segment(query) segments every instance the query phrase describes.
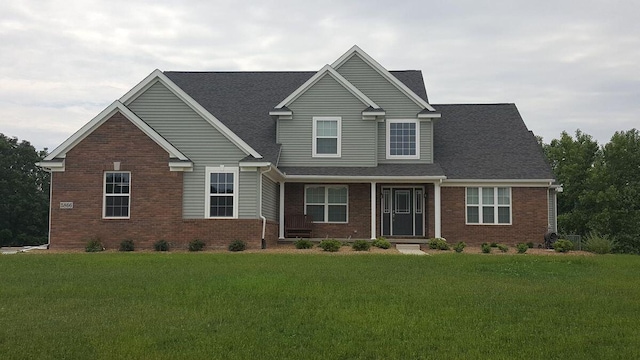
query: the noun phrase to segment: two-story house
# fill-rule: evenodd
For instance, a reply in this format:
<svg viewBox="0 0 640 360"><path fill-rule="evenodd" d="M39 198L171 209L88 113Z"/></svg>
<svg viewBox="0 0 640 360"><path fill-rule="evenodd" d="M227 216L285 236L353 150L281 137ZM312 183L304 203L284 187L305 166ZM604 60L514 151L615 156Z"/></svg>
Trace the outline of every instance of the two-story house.
<svg viewBox="0 0 640 360"><path fill-rule="evenodd" d="M513 104L429 104L421 71L388 71L356 45L337 60L316 72L162 72L157 70L99 114L48 155L39 165L52 172L51 193L50 247L82 248L88 239L99 237L107 247L114 247L124 239L132 239L145 248L160 239L185 244L198 237L214 247L225 247L235 239L246 241L250 247L270 246L286 236L287 217L305 214L313 220L312 233L315 238L373 239L379 236L408 241L436 237L471 243L494 241L508 243L538 241L547 231L556 229L554 177L540 147Z"/></svg>

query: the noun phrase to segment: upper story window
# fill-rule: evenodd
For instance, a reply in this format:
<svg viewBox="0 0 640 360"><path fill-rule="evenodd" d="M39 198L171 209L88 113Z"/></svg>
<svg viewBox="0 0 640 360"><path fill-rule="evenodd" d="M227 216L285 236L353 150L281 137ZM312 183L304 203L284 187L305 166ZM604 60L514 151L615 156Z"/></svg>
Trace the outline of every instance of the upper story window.
<svg viewBox="0 0 640 360"><path fill-rule="evenodd" d="M468 187L466 190L466 212L467 224L500 224L507 225L511 224L511 188L507 187Z"/></svg>
<svg viewBox="0 0 640 360"><path fill-rule="evenodd" d="M341 157L341 117L313 117L313 150L312 157Z"/></svg>
<svg viewBox="0 0 640 360"><path fill-rule="evenodd" d="M104 197L103 218L128 219L130 215L130 172L105 172L104 181Z"/></svg>
<svg viewBox="0 0 640 360"><path fill-rule="evenodd" d="M419 126L419 122L416 120L406 120L393 119L387 120L386 135L386 140L387 158L408 159L418 159L420 154L419 145Z"/></svg>
<svg viewBox="0 0 640 360"><path fill-rule="evenodd" d="M238 167L206 167L206 188L205 211L205 217L210 218L238 218Z"/></svg>

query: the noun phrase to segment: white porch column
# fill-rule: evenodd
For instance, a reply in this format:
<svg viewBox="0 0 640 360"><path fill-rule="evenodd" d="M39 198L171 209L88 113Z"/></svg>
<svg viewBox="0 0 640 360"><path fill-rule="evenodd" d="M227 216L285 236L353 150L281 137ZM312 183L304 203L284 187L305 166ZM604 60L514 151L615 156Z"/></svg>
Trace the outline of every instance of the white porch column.
<svg viewBox="0 0 640 360"><path fill-rule="evenodd" d="M376 239L376 207L377 209L376 202L376 182L371 182L371 238L372 240Z"/></svg>
<svg viewBox="0 0 640 360"><path fill-rule="evenodd" d="M440 183L434 183L434 205L435 209L434 214L434 232L435 232L434 236L437 238L441 238L441 190Z"/></svg>
<svg viewBox="0 0 640 360"><path fill-rule="evenodd" d="M285 185L284 181L282 181L278 184L280 185L279 191L280 189L279 200L279 239L284 239L285 231L285 204Z"/></svg>

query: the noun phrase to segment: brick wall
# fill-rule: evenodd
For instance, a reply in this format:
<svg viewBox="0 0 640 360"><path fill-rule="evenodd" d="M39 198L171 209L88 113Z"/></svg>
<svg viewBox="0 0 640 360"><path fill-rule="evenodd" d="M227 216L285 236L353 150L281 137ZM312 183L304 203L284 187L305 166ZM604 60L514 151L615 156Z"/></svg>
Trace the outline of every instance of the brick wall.
<svg viewBox="0 0 640 360"><path fill-rule="evenodd" d="M512 187L512 225L466 225L465 192L465 187L443 187L441 192L442 218L442 235L450 243L455 243L462 240L468 244L478 245L484 242L495 242L513 245L522 242L541 242L547 229L547 188Z"/></svg>
<svg viewBox="0 0 640 360"><path fill-rule="evenodd" d="M195 219L182 219L182 172L170 172L168 165L170 155L123 116L117 113L67 153L64 172L54 172L52 177L51 248L75 248L82 249L90 238L99 238L107 248L116 248L123 239L133 239L137 249L150 248L155 241L164 239L173 243L180 248L186 248L189 241L198 238L206 242L208 248L226 248L230 242L237 239L246 241L249 248L261 248L262 223L261 219L231 219L227 220ZM131 171L130 219L102 219L104 171L114 170L114 162L120 162L120 171ZM271 223L267 225L267 243L275 244L277 237L277 224ZM59 208L59 202L73 202L73 209L63 210Z"/></svg>

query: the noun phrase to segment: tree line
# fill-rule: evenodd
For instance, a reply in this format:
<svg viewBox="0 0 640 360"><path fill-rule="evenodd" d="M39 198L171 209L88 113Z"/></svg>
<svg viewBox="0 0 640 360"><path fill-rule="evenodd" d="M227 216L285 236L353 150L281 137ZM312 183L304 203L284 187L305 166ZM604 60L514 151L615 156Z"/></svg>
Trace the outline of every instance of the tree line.
<svg viewBox="0 0 640 360"><path fill-rule="evenodd" d="M563 192L558 194L558 225L560 233L586 235L593 233L608 236L615 241L617 252L640 253L640 134L637 129L615 132L607 144L601 146L589 135L577 130L574 137L563 131L560 137L547 144L538 138L543 150L556 176L557 182L563 186ZM50 174L34 165L46 156L46 149L38 151L28 142L8 137L0 133L0 246L42 244L47 242Z"/></svg>

